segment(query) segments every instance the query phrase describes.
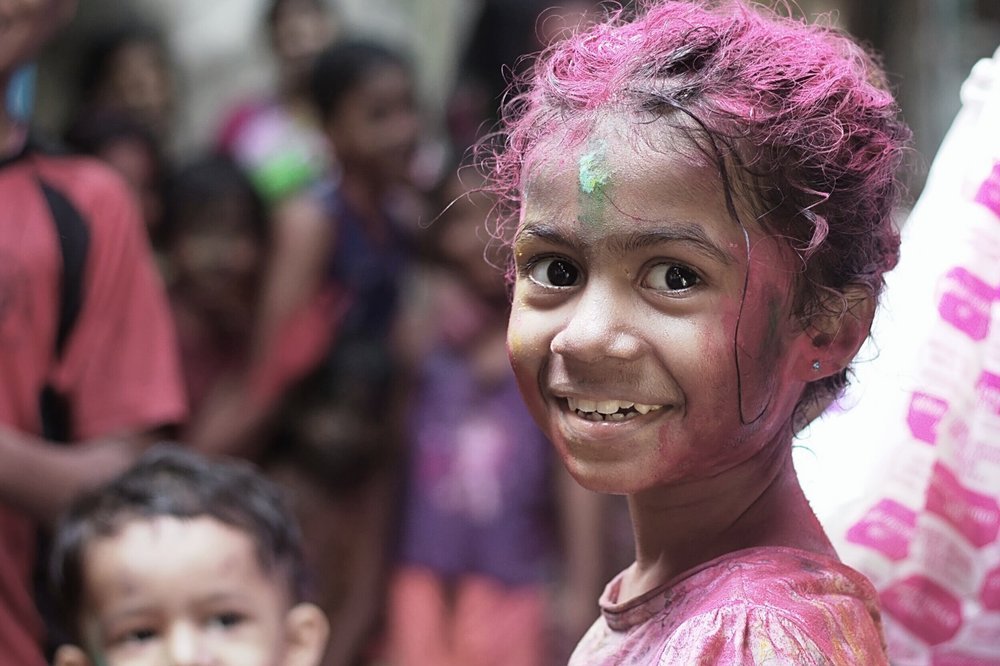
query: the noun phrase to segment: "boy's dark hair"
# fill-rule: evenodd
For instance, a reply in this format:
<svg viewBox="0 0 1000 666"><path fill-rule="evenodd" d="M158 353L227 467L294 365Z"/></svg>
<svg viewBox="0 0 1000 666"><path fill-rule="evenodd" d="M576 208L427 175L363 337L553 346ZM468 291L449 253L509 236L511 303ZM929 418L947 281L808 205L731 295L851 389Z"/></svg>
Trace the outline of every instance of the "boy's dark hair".
<svg viewBox="0 0 1000 666"><path fill-rule="evenodd" d="M327 120L337 112L345 97L359 85L373 71L386 66L409 68L409 64L403 55L385 46L372 41L356 40L347 40L333 44L321 53L314 64L311 82L311 94L321 119Z"/></svg>
<svg viewBox="0 0 1000 666"><path fill-rule="evenodd" d="M85 600L83 572L86 547L95 539L113 536L132 521L168 516L183 519L210 517L247 533L254 541L259 562L266 572L278 570L286 577L293 604L307 598L309 585L301 548L301 534L279 489L266 479L249 462L233 460L215 461L171 445L159 445L143 455L134 466L112 481L79 497L62 518L54 536L48 573L67 627L75 640L79 615Z"/></svg>
<svg viewBox="0 0 1000 666"><path fill-rule="evenodd" d="M327 3L322 0L270 0L270 1L263 15L265 23L269 29L273 29L278 20L281 13L285 10L288 5L309 5L322 11L330 12L334 11Z"/></svg>
<svg viewBox="0 0 1000 666"><path fill-rule="evenodd" d="M228 197L240 198L248 207L248 215L245 221L257 242L264 244L269 240L270 232L266 207L250 180L233 159L222 155L210 155L195 160L184 166L171 176L166 183L164 201L164 212L160 239L163 246L168 247L188 229L193 219L203 224L204 216L197 213Z"/></svg>

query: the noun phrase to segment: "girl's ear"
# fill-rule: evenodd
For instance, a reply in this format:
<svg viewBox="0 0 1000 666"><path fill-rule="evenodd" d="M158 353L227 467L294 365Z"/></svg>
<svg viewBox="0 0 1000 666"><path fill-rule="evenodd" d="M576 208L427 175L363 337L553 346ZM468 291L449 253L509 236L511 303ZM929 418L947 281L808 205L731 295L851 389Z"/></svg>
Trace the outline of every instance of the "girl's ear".
<svg viewBox="0 0 1000 666"><path fill-rule="evenodd" d="M324 656L329 635L329 623L325 614L318 606L310 603L300 603L287 612L286 619L286 645L284 666L318 666Z"/></svg>
<svg viewBox="0 0 1000 666"><path fill-rule="evenodd" d="M869 335L875 311L876 300L870 289L864 286L854 285L846 288L843 292L825 298L820 309L811 319L805 332L812 347L802 350L797 369L797 378L807 382L813 381L836 374L849 365Z"/></svg>
<svg viewBox="0 0 1000 666"><path fill-rule="evenodd" d="M62 645L56 652L54 657L53 666L92 666L91 662L82 649L73 645Z"/></svg>

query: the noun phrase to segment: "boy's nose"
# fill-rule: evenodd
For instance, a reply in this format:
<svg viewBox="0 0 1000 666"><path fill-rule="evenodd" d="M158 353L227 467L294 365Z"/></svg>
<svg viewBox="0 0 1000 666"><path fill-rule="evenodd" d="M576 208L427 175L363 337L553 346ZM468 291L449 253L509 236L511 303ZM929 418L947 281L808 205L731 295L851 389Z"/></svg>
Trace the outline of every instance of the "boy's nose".
<svg viewBox="0 0 1000 666"><path fill-rule="evenodd" d="M200 633L195 626L185 623L172 628L168 636L166 647L168 654L168 666L209 666L210 662L202 641Z"/></svg>
<svg viewBox="0 0 1000 666"><path fill-rule="evenodd" d="M632 360L640 355L642 347L641 339L635 333L628 305L628 295L618 294L609 286L604 286L592 280L575 299L562 307L568 308L568 315L564 325L553 338L550 344L550 351L565 357L587 363L592 363L604 359Z"/></svg>

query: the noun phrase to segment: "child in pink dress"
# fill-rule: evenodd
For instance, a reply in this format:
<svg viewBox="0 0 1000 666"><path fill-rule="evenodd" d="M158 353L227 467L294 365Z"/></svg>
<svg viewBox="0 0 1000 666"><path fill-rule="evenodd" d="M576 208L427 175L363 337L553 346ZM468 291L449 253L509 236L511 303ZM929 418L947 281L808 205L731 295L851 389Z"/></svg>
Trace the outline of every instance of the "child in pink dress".
<svg viewBox="0 0 1000 666"><path fill-rule="evenodd" d="M897 261L898 235L891 218L898 190L895 174L909 135L878 67L864 50L832 28L805 24L738 1L645 3L635 18L619 15L552 48L537 61L528 90L507 107L504 145L493 162L496 188L511 204L515 284L507 344L522 395L574 478L589 489L628 496L637 560L609 584L600 601L602 615L580 642L570 662L573 666L646 664L886 664L876 593L865 577L841 564L800 489L791 460L792 433L845 385L848 366L868 334L884 275Z"/></svg>

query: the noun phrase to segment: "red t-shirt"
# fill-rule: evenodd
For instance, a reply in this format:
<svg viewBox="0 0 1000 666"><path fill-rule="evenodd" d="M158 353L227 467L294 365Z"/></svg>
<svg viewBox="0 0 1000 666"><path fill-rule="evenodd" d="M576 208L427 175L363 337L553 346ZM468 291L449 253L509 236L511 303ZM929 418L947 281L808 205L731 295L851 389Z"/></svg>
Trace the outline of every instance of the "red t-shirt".
<svg viewBox="0 0 1000 666"><path fill-rule="evenodd" d="M186 410L173 328L162 285L156 270L139 213L123 181L95 160L30 153L0 168L0 423L27 433L40 433L39 396L46 382L68 397L71 405L73 440L85 440L119 432L135 432L183 420ZM28 517L0 504L0 666L41 666L44 662L40 651L41 625L33 606L30 584L34 555L34 526ZM54 222L38 181L59 192L72 203L85 222L90 238L83 274L82 306L59 361L54 357L61 291L62 256Z"/></svg>

